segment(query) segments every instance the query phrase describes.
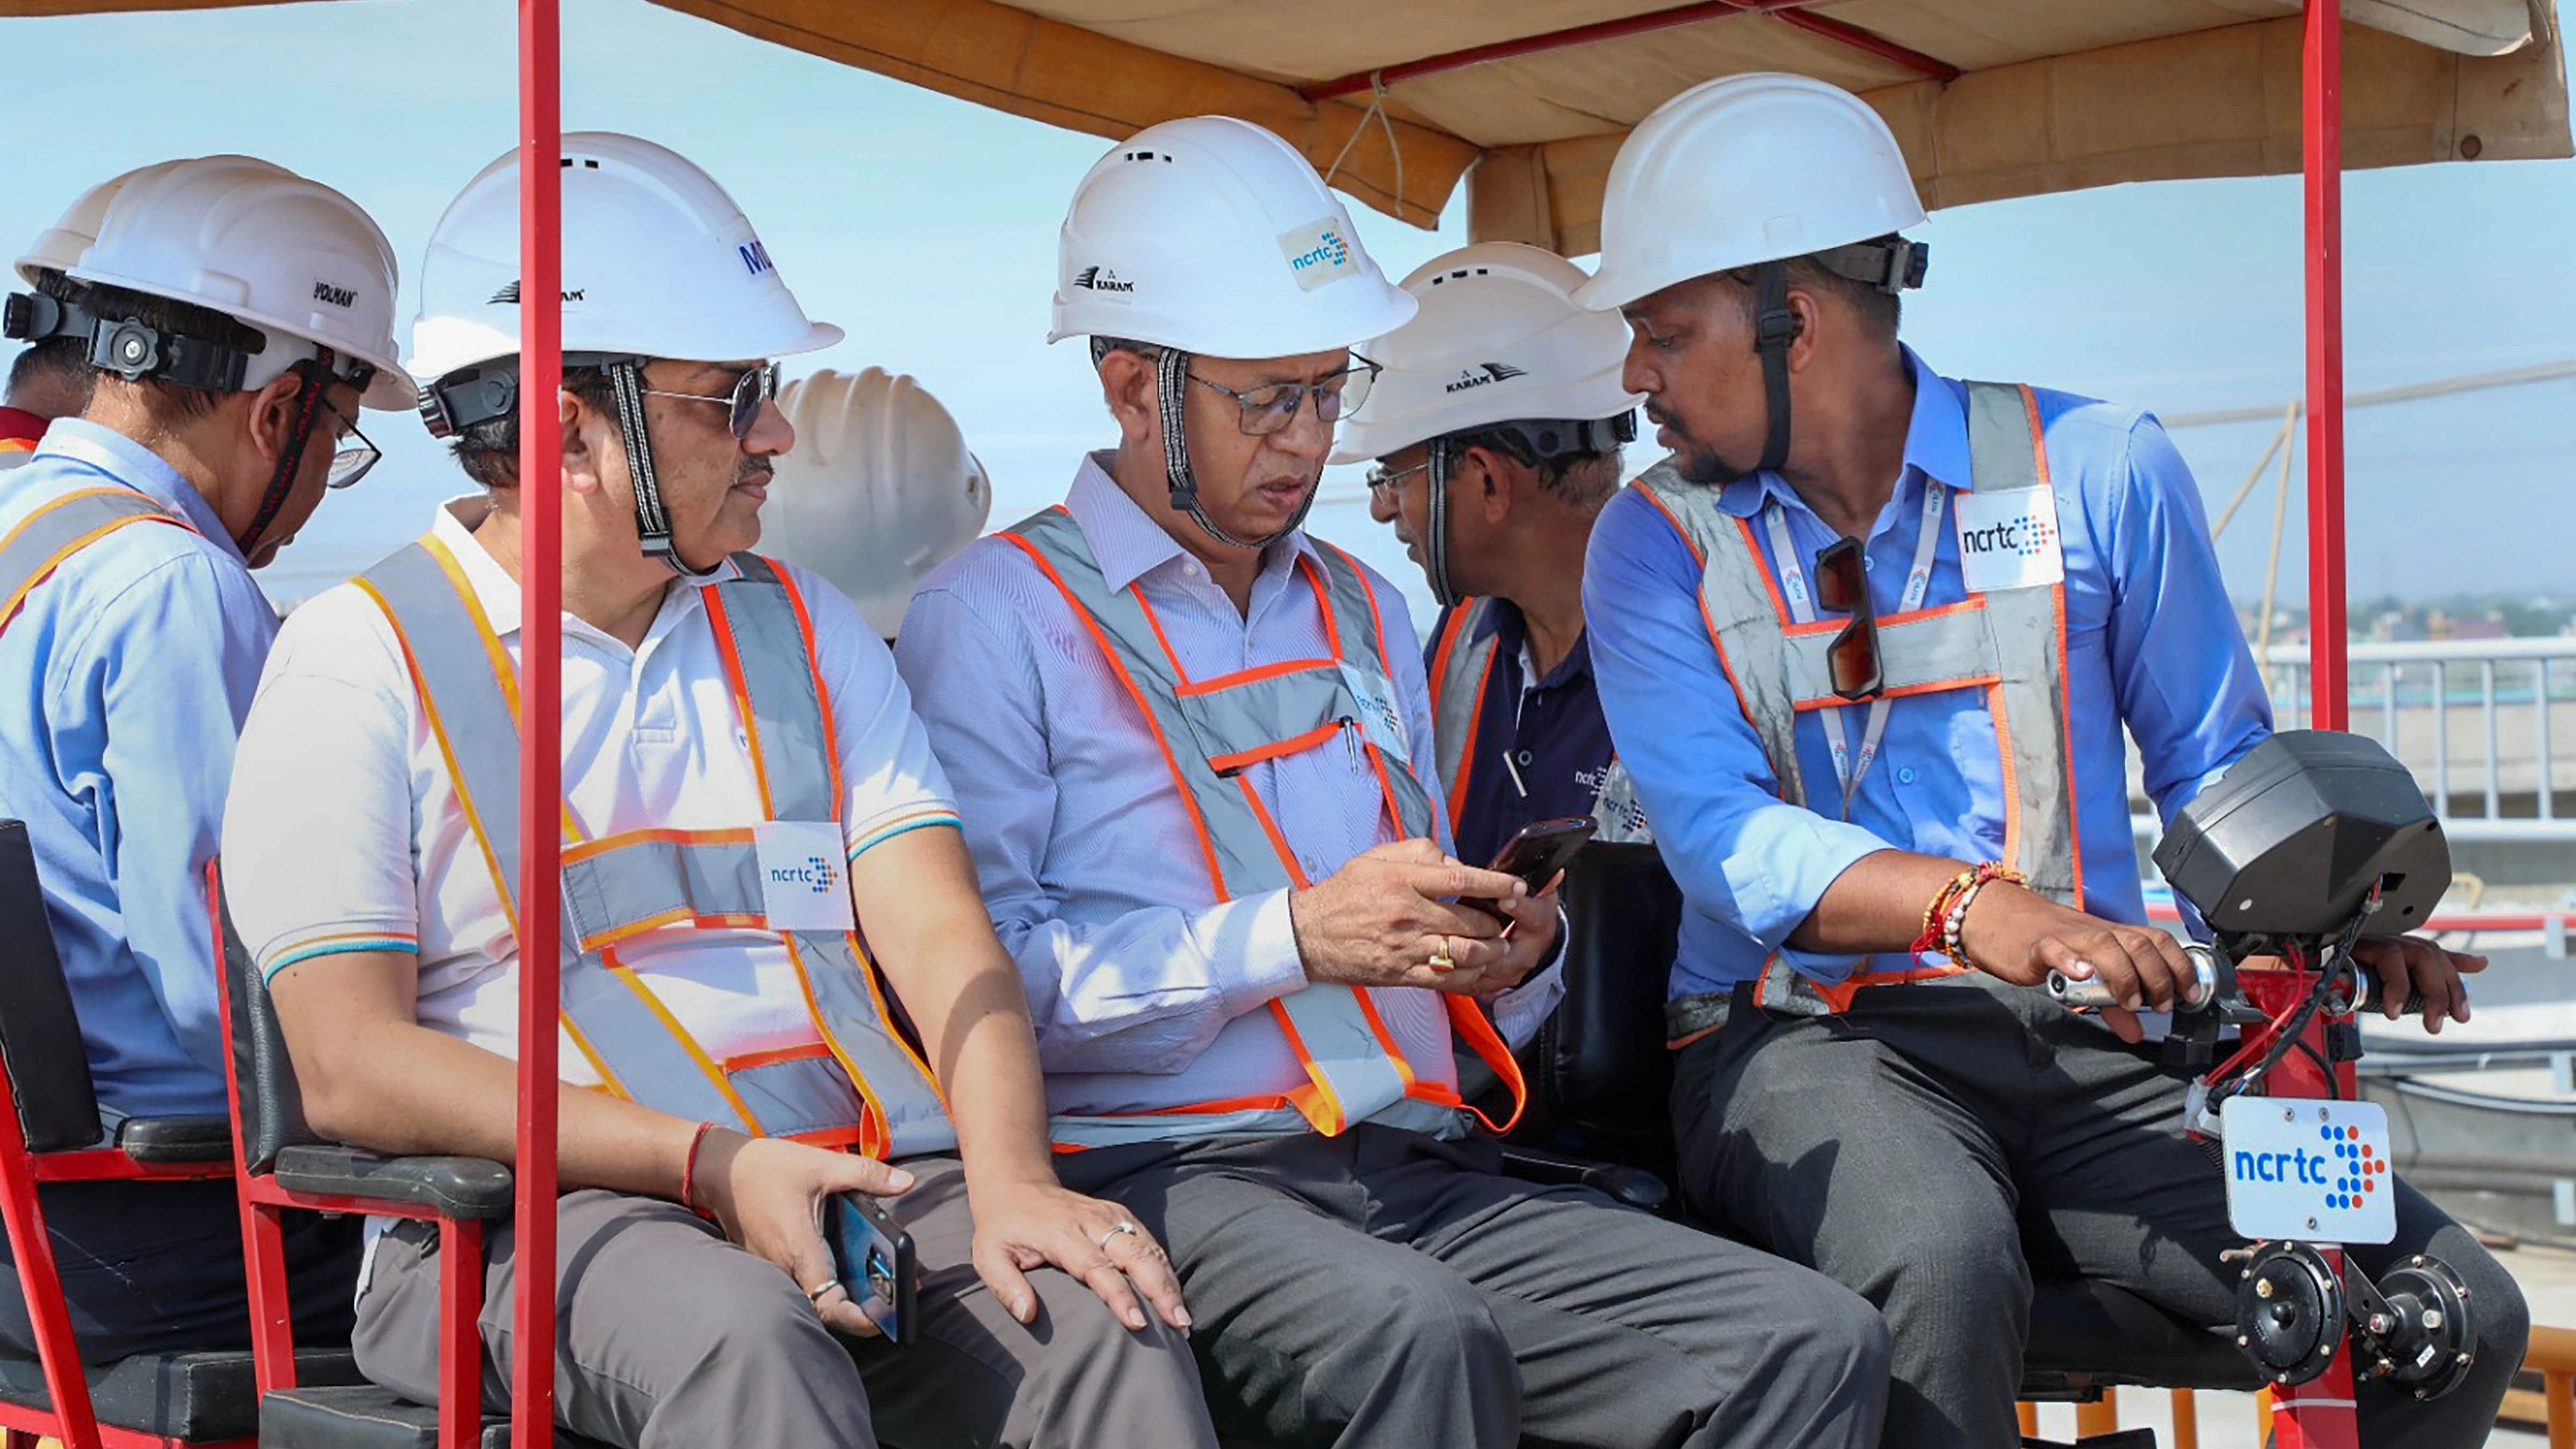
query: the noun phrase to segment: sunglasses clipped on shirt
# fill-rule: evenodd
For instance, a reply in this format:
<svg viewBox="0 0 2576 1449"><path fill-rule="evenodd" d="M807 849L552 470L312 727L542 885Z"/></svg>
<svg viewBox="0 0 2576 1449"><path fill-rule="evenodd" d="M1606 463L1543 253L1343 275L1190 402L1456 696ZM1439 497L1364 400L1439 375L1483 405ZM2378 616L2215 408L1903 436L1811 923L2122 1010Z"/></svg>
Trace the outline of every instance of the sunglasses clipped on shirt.
<svg viewBox="0 0 2576 1449"><path fill-rule="evenodd" d="M1860 539L1847 535L1818 552L1815 558L1815 593L1819 608L1851 616L1827 648L1828 675L1836 696L1859 703L1883 694L1884 678L1874 610L1869 593L1863 545Z"/></svg>
<svg viewBox="0 0 2576 1449"><path fill-rule="evenodd" d="M758 364L743 373L726 395L704 394L645 388L638 390L643 395L726 405L729 409L728 424L733 437L738 441L745 439L756 424L761 406L777 399L780 389L781 364L771 361Z"/></svg>

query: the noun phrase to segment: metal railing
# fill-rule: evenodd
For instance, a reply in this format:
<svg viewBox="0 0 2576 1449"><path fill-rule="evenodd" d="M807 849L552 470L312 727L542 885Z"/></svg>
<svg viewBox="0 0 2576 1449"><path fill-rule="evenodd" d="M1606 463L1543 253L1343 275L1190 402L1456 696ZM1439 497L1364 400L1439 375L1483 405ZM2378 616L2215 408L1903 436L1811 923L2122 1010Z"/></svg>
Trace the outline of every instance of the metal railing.
<svg viewBox="0 0 2576 1449"><path fill-rule="evenodd" d="M2556 795L2576 792L2576 637L2529 637L2485 640L2354 643L2350 650L2349 727L2374 736L2417 774L2442 818L2549 823L2536 830L2508 830L2502 834L2576 840L2576 824L2560 814ZM2314 718L2308 652L2304 647L2274 646L2263 666L2281 727L2304 727Z"/></svg>

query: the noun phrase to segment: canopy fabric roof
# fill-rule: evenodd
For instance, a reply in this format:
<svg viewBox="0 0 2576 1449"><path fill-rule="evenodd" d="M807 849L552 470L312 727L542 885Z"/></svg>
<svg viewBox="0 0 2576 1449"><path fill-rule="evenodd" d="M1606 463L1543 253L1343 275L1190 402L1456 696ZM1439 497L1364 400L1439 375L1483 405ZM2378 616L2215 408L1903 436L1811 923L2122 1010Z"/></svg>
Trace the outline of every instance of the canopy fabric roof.
<svg viewBox="0 0 2576 1449"><path fill-rule="evenodd" d="M752 35L1020 115L1114 139L1170 117L1222 111L1283 134L1358 201L1428 227L1466 177L1471 235L1531 241L1570 255L1595 250L1601 187L1625 131L1670 95L1705 78L1754 69L1794 69L1859 91L1889 120L1932 207L2139 180L2289 172L2299 169L2300 0L1330 0L1289 7L1200 0L655 0ZM2566 78L2551 0L2343 0L2344 158L2350 167L2571 155ZM262 0L0 0L0 16L219 6ZM1371 117L1372 72L1384 77L1382 113Z"/></svg>
<svg viewBox="0 0 2576 1449"><path fill-rule="evenodd" d="M1428 226L1466 175L1471 233L1579 254L1595 249L1601 185L1625 131L1674 92L1708 77L1755 69L1798 70L1862 92L1893 124L1929 205L1939 206L2137 180L2297 171L2299 162L2299 0L1713 0L1305 0L1291 8L1209 0L656 0L757 36L1018 114L1115 139L1171 117L1220 110L1286 135L1348 193L1376 209ZM2345 156L2349 166L2571 155L2565 75L2550 0L2344 0ZM1409 76L1407 62L1573 31L1572 44ZM1368 118L1368 72L1386 70L1385 122ZM1589 40L1584 27L1654 26Z"/></svg>

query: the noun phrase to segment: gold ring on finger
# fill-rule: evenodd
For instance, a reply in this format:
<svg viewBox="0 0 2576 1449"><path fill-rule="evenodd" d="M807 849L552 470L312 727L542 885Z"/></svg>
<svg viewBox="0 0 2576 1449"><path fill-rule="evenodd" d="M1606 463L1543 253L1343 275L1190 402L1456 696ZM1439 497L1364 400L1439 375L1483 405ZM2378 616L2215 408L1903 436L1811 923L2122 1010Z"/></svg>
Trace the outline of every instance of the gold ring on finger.
<svg viewBox="0 0 2576 1449"><path fill-rule="evenodd" d="M1428 959L1428 965L1435 971L1445 973L1457 970L1457 963L1450 951L1450 938L1444 934L1439 939L1438 946Z"/></svg>
<svg viewBox="0 0 2576 1449"><path fill-rule="evenodd" d="M841 1285L834 1279L825 1281L802 1290L809 1300L819 1306L821 1298L835 1288Z"/></svg>

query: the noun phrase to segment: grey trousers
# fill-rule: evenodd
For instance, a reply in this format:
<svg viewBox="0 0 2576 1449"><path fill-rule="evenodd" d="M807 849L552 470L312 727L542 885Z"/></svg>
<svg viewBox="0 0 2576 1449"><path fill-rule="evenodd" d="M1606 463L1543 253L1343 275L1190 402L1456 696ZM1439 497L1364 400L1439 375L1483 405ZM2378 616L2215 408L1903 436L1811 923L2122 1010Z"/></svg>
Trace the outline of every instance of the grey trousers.
<svg viewBox="0 0 2576 1449"><path fill-rule="evenodd" d="M1488 1141L1441 1142L1420 1134L1364 1124L1339 1137L1229 1138L1102 1148L1058 1160L1068 1184L1124 1203L1172 1252L1197 1325L1192 1341L1220 1430L1277 1445L1457 1449L1526 1446L1861 1449L1877 1439L1889 1351L1882 1327L1862 1300L1815 1274L1745 1247L1623 1208L1590 1189L1536 1186L1498 1175L1499 1151Z"/></svg>
<svg viewBox="0 0 2576 1449"><path fill-rule="evenodd" d="M2127 1047L2096 1020L2062 1010L2042 994L1975 976L1862 990L1841 1018L1779 1018L1739 1002L1724 1027L1680 1053L1673 1097L1684 1192L1695 1210L1750 1241L1822 1270L1880 1307L1895 1340L1895 1366L1884 1442L1891 1449L2000 1449L2019 1444L2013 1406L2024 1351L2033 1274L2106 1280L2197 1324L2233 1324L2237 1275L2218 1255L2244 1244L2228 1225L2222 1176L2207 1154L2180 1130L2184 1083L2157 1070L2154 1047ZM2465 1230L2400 1182L2395 1242L2349 1252L2375 1275L2402 1254L2432 1252L2471 1284L2478 1364L2462 1388L2431 1404L2368 1381L2357 1391L2363 1445L2396 1449L2464 1449L2483 1444L2527 1336L2527 1312L2515 1283Z"/></svg>
<svg viewBox="0 0 2576 1449"><path fill-rule="evenodd" d="M712 1225L670 1202L589 1189L566 1194L559 1204L557 1419L576 1433L635 1449L873 1449L877 1445L1092 1449L1126 1445L1215 1449L1188 1346L1157 1322L1142 1333L1127 1330L1081 1282L1049 1268L1029 1274L1042 1306L1033 1326L1016 1324L978 1279L968 1257L972 1226L955 1158L907 1159L917 1185L893 1204L917 1248L921 1334L907 1349L833 1334L785 1272L725 1241ZM420 1402L436 1402L438 1267L435 1231L403 1224L380 1241L358 1309L353 1350L368 1378ZM485 1349L484 1404L506 1409L514 1255L506 1227L490 1240L480 1335Z"/></svg>

